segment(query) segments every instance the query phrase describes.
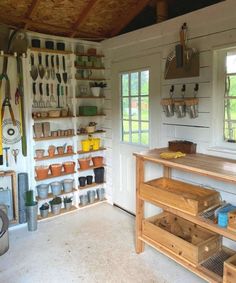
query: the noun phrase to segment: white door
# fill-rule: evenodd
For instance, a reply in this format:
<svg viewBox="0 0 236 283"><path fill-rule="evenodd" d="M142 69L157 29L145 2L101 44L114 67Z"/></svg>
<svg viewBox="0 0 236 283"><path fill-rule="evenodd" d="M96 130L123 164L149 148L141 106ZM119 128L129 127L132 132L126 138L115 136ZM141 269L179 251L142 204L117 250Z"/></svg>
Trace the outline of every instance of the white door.
<svg viewBox="0 0 236 283"><path fill-rule="evenodd" d="M158 146L158 131L160 123L160 77L161 72L160 67L160 54L155 54L134 58L113 64L112 71L112 83L113 105L112 121L113 127L113 161L112 165L113 177L113 203L135 214L135 160L133 153Z"/></svg>

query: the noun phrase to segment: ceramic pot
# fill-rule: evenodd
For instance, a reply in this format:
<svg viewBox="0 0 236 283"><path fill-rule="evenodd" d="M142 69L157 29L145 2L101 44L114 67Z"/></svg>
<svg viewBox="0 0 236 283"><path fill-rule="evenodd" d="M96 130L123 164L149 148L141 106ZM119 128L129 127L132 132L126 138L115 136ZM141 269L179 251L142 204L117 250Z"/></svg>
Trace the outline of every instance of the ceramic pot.
<svg viewBox="0 0 236 283"><path fill-rule="evenodd" d="M35 149L36 156L38 159L42 158L44 155L45 150L43 149L37 149L36 151Z"/></svg>
<svg viewBox="0 0 236 283"><path fill-rule="evenodd" d="M48 153L49 157L53 157L55 154L55 146L49 146L48 151Z"/></svg>
<svg viewBox="0 0 236 283"><path fill-rule="evenodd" d="M74 173L75 163L76 162L69 161L68 162L64 162L63 165L65 174L66 173Z"/></svg>
<svg viewBox="0 0 236 283"><path fill-rule="evenodd" d="M80 187L84 187L86 184L86 177L79 177L79 181Z"/></svg>
<svg viewBox="0 0 236 283"><path fill-rule="evenodd" d="M36 174L38 179L41 180L46 179L48 176L49 167L47 166L36 166L35 169Z"/></svg>
<svg viewBox="0 0 236 283"><path fill-rule="evenodd" d="M63 146L59 146L58 148L57 146L57 151L59 155L63 155L64 153L64 147Z"/></svg>
<svg viewBox="0 0 236 283"><path fill-rule="evenodd" d="M91 89L92 95L97 97L100 96L101 87L91 87Z"/></svg>
<svg viewBox="0 0 236 283"><path fill-rule="evenodd" d="M46 199L48 196L49 185L47 184L41 184L36 186L37 190L38 196L40 199Z"/></svg>
<svg viewBox="0 0 236 283"><path fill-rule="evenodd" d="M64 179L62 183L63 185L64 192L67 193L71 192L73 190L73 186L74 180L72 179Z"/></svg>
<svg viewBox="0 0 236 283"><path fill-rule="evenodd" d="M79 164L80 168L80 169L84 170L89 169L90 165L90 160L92 159L88 158L80 158L82 159L78 159Z"/></svg>
<svg viewBox="0 0 236 283"><path fill-rule="evenodd" d="M53 182L50 184L51 188L51 189L53 196L57 196L61 194L62 186L61 182Z"/></svg>
<svg viewBox="0 0 236 283"><path fill-rule="evenodd" d="M92 157L92 161L94 166L102 166L103 164L103 156L95 156L97 157Z"/></svg>
<svg viewBox="0 0 236 283"><path fill-rule="evenodd" d="M62 164L51 164L50 167L51 172L53 176L60 176L62 171Z"/></svg>
<svg viewBox="0 0 236 283"><path fill-rule="evenodd" d="M67 153L73 153L73 146L68 145L67 148Z"/></svg>

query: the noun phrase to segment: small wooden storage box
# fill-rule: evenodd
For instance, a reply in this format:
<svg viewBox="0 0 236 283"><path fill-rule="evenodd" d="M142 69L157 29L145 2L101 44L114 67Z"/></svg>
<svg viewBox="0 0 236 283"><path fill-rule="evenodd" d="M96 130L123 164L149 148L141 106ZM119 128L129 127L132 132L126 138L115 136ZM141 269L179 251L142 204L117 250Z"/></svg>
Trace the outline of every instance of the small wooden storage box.
<svg viewBox="0 0 236 283"><path fill-rule="evenodd" d="M221 249L221 243L222 241L221 236L197 225L180 217L170 213L165 212L150 218L143 220L142 227L142 235L146 236L180 257L180 258L188 261L195 265L197 265L210 257L214 254Z"/></svg>
<svg viewBox="0 0 236 283"><path fill-rule="evenodd" d="M179 181L167 178L159 178L141 184L140 193L140 197L148 201L155 203L159 203L169 207L174 208L194 216L212 206L216 205L220 203L220 198L219 193L213 190L208 189L193 185L189 184Z"/></svg>
<svg viewBox="0 0 236 283"><path fill-rule="evenodd" d="M223 282L226 283L235 283L236 281L236 254L235 254L224 262L224 269Z"/></svg>
<svg viewBox="0 0 236 283"><path fill-rule="evenodd" d="M184 153L191 154L195 154L196 152L196 150L197 144L193 143L194 142L186 141L177 140L175 141L170 141L168 142L168 146L169 150L174 151L180 151Z"/></svg>

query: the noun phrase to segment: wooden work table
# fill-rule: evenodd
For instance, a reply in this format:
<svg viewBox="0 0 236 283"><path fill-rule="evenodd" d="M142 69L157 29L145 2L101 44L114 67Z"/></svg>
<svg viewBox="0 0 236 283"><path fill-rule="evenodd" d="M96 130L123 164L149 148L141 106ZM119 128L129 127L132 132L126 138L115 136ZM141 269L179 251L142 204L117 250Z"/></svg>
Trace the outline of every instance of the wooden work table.
<svg viewBox="0 0 236 283"><path fill-rule="evenodd" d="M162 203L153 197L140 193L147 183L145 180L145 165L150 162L164 166L163 167L163 177L171 179L171 170L176 169L181 171L190 172L195 174L209 177L215 179L236 184L236 161L228 159L202 154L199 153L195 154L187 154L183 157L174 159L163 159L160 157L160 153L169 151L166 147L159 149L154 149L133 154L136 158L136 252L140 253L144 251L144 243L148 244L166 255L193 272L206 280L210 282L222 282L222 278L204 269L200 266L194 266L172 253L167 249L150 238L145 236L143 233L144 207L144 203L148 202L161 208L165 211L172 213L220 235L224 236L232 240L236 241L236 232L228 230L229 229L219 227L218 225L208 221L197 215L191 215Z"/></svg>

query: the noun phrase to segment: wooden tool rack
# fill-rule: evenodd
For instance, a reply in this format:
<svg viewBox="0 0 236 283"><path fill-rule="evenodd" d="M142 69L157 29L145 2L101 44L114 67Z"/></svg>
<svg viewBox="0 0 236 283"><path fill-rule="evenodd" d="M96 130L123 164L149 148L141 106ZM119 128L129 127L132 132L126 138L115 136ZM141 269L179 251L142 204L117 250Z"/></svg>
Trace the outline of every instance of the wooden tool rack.
<svg viewBox="0 0 236 283"><path fill-rule="evenodd" d="M203 264L194 264L187 260L179 254L174 253L173 251L157 241L151 232L148 237L145 233L145 225L146 221L144 217L144 205L146 201L163 209L164 213L168 212L191 222L217 234L228 238L236 242L236 232L226 228L222 228L212 222L204 219L199 215L192 215L177 208L171 207L160 201L155 196L155 194L147 193L148 187L152 188L145 179L145 165L150 162L164 166L163 167L163 177L171 181L171 177L172 169L188 172L226 182L236 184L236 160L227 159L203 154L188 154L184 157L175 159L163 159L160 157L160 153L169 151L167 148L160 148L133 154L136 158L136 252L140 253L144 251L144 242L177 262L186 268L209 282L223 282L223 277L210 270ZM235 252L227 248L222 247L223 252L228 252L230 258ZM189 184L185 183L186 187Z"/></svg>

